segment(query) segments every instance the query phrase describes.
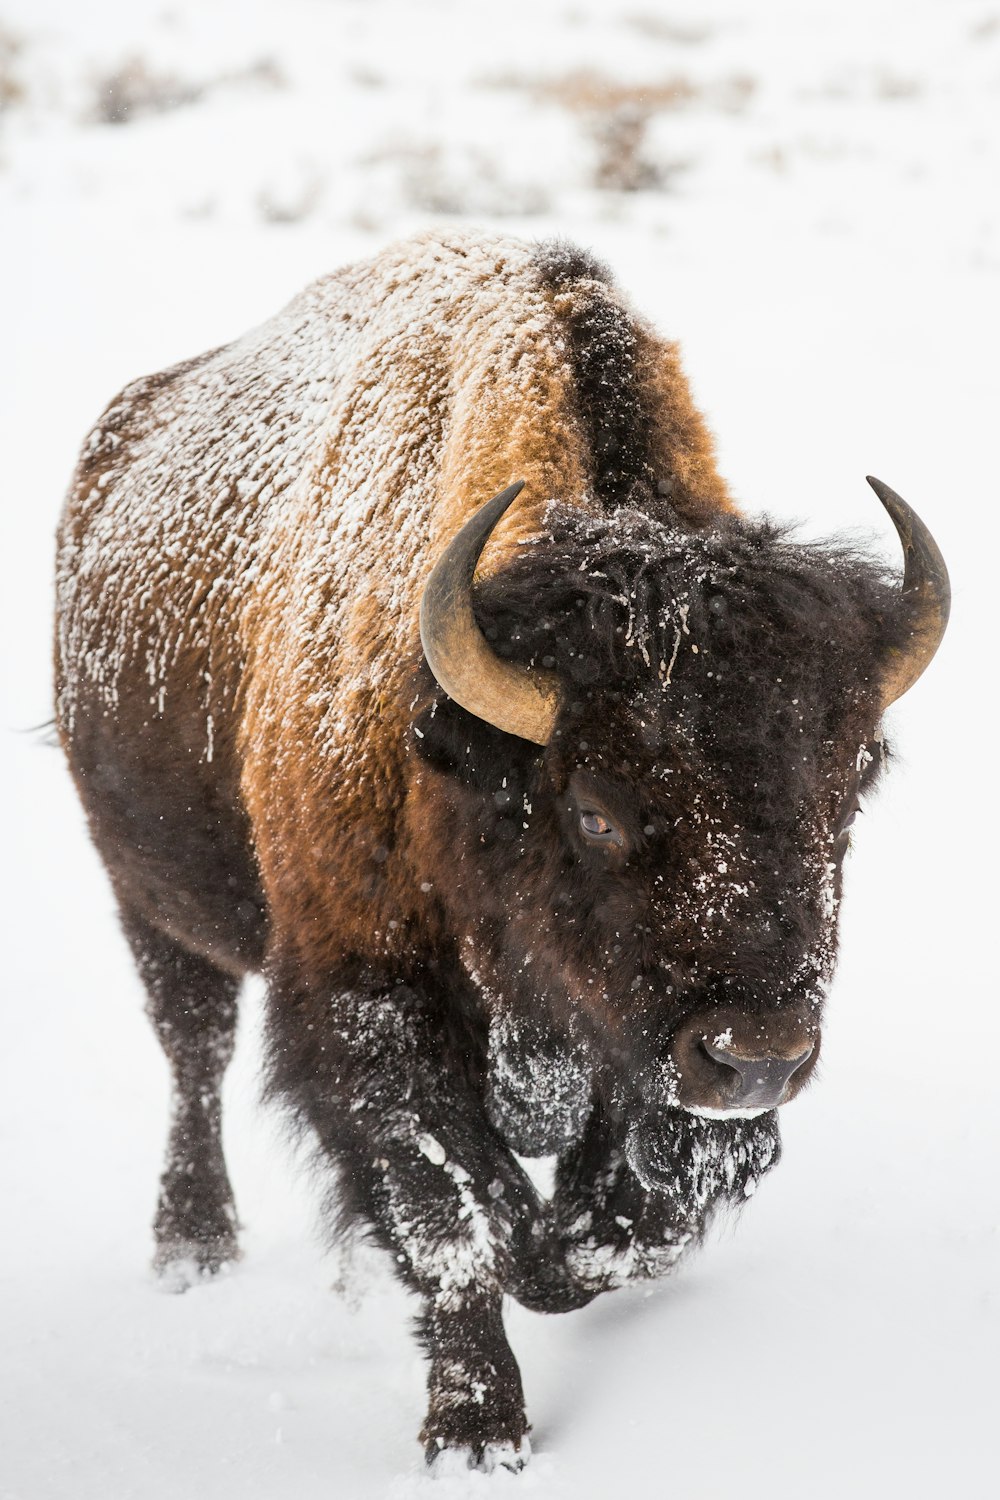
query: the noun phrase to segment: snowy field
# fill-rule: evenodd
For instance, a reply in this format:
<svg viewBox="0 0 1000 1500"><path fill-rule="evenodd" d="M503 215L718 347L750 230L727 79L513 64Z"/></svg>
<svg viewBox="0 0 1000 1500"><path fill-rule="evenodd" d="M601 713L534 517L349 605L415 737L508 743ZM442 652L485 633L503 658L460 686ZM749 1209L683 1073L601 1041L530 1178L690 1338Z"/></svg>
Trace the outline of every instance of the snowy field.
<svg viewBox="0 0 1000 1500"><path fill-rule="evenodd" d="M326 1253L316 1232L315 1189L256 1102L258 993L251 992L227 1093L227 1143L247 1250L234 1275L176 1298L156 1293L145 1267L167 1107L167 1074L60 756L21 730L48 719L52 530L80 438L124 381L229 339L270 314L311 277L424 224L459 219L530 236L569 235L609 259L638 305L683 343L696 394L718 436L722 468L749 509L802 518L812 532L859 527L897 548L863 475L881 475L923 512L953 568L953 627L928 677L891 713L898 763L857 834L821 1083L784 1115L785 1161L744 1214L666 1285L615 1295L560 1320L510 1309L511 1340L523 1367L536 1456L526 1473L441 1481L438 1494L518 1493L589 1500L617 1494L678 1500L987 1496L995 1483L998 1281L996 666L1000 258L1000 3L996 0L586 0L252 0L0 0L0 399L4 987L0 1273L0 1495L5 1500L360 1500L421 1494L422 1367L408 1334L409 1303L371 1252L352 1267Z"/></svg>

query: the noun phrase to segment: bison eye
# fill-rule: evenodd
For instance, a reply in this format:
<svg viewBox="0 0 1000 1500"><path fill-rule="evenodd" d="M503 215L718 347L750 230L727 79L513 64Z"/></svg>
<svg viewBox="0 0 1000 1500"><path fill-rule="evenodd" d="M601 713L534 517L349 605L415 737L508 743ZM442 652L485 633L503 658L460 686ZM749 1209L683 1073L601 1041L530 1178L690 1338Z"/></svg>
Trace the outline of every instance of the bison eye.
<svg viewBox="0 0 1000 1500"><path fill-rule="evenodd" d="M585 810L580 813L579 820L580 831L588 842L605 845L611 844L619 846L623 843L622 835L604 816L594 810Z"/></svg>

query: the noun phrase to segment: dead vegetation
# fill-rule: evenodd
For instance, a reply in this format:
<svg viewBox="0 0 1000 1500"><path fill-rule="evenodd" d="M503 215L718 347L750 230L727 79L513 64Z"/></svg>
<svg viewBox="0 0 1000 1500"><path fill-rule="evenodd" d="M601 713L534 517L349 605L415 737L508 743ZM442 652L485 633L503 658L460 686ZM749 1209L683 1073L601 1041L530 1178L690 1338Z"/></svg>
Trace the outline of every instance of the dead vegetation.
<svg viewBox="0 0 1000 1500"><path fill-rule="evenodd" d="M663 190L688 163L680 160L665 160L650 151L647 136L654 117L698 105L735 114L745 108L754 90L754 80L741 74L705 84L680 74L640 83L612 79L596 71L579 69L557 78L514 84L528 91L538 102L554 104L578 116L595 147L592 185L604 191L627 192Z"/></svg>
<svg viewBox="0 0 1000 1500"><path fill-rule="evenodd" d="M509 177L488 153L471 147L457 152L432 141L406 143L395 139L364 158L362 164L376 173L388 168L399 184L405 206L421 213L444 216L485 215L492 217L531 217L550 211L553 203L549 194L539 183Z"/></svg>
<svg viewBox="0 0 1000 1500"><path fill-rule="evenodd" d="M274 59L264 58L246 67L205 80L183 79L176 75L151 69L141 57L133 57L125 61L110 73L94 82L94 104L89 117L100 123L121 125L145 116L165 114L198 102L221 89L245 85L279 88L285 84L284 78Z"/></svg>
<svg viewBox="0 0 1000 1500"><path fill-rule="evenodd" d="M275 225L284 225L297 223L307 218L314 212L321 200L323 189L323 173L313 164L300 164L297 170L290 174L287 180L281 183L275 182L262 187L257 195L256 206L259 215L264 222Z"/></svg>
<svg viewBox="0 0 1000 1500"><path fill-rule="evenodd" d="M24 97L24 87L17 73L17 62L22 46L19 38L0 26L0 113L17 103Z"/></svg>
<svg viewBox="0 0 1000 1500"><path fill-rule="evenodd" d="M653 40L682 46L699 45L708 41L712 34L712 27L685 23L650 13L637 13L623 17L624 25Z"/></svg>
<svg viewBox="0 0 1000 1500"><path fill-rule="evenodd" d="M611 78L591 69L577 69L563 76L531 82L525 81L520 85L541 102L555 103L575 113L608 113L628 107L650 114L682 109L696 104L736 114L745 107L754 91L754 80L747 75L735 75L705 83L680 74L642 82L628 82Z"/></svg>
<svg viewBox="0 0 1000 1500"><path fill-rule="evenodd" d="M887 72L882 72L876 81L876 92L879 98L886 101L907 100L919 97L923 90L918 79Z"/></svg>
<svg viewBox="0 0 1000 1500"><path fill-rule="evenodd" d="M628 192L663 190L678 169L678 164L669 165L653 159L647 149L648 114L635 106L624 105L606 114L597 116L589 123L589 133L596 148L593 170L593 186L605 191Z"/></svg>

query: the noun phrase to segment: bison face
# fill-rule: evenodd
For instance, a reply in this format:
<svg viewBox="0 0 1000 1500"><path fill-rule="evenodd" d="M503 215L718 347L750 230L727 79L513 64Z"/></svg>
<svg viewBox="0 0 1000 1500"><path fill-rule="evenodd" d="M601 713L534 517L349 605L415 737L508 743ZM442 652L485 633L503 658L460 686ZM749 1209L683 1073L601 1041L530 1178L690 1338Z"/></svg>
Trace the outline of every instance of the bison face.
<svg viewBox="0 0 1000 1500"><path fill-rule="evenodd" d="M709 1116L754 1116L791 1100L811 1077L819 1054L821 1008L835 953L840 871L864 767L869 782L878 764L853 741L844 756L837 745L796 734L796 759L753 755L742 786L734 765L749 721L718 700L697 729L686 719L684 681L696 697L719 658L706 650L702 664L676 676L674 696L658 695L658 719L653 718L650 693L590 690L586 706L538 761L515 745L477 735L460 773L441 765L423 786L437 838L431 861L449 928L461 936L460 954L492 1017L493 1091L506 1133L521 1150L552 1150L574 1134L596 1086L616 1108L652 1122L669 1107ZM439 757L458 722L445 704L422 722L424 755Z"/></svg>
<svg viewBox="0 0 1000 1500"><path fill-rule="evenodd" d="M821 1011L836 952L841 870L859 798L874 782L884 755L877 732L888 662L894 672L916 625L874 563L845 548L796 547L774 529L733 522L717 534L692 536L633 510L596 520L568 510L553 513L551 533L476 593L476 626L507 673L533 666L560 689L544 748L498 729L439 693L416 727L426 769L410 812L415 857L436 872L437 896L464 963L492 1018L492 1092L498 1124L522 1151L554 1150L577 1129L595 1091L632 1123L629 1139L642 1142L648 1179L658 1124L678 1109L707 1118L757 1116L793 1099L813 1075L819 1054Z"/></svg>

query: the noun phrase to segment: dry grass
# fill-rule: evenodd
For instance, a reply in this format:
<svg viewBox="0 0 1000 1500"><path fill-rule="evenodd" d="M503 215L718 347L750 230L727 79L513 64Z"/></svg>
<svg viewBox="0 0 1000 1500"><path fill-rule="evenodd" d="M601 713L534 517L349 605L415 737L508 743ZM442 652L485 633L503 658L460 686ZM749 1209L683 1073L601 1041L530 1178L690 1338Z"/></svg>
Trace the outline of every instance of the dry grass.
<svg viewBox="0 0 1000 1500"><path fill-rule="evenodd" d="M876 84L876 92L879 98L889 101L911 99L919 96L923 90L919 81L909 77L883 72L879 77Z"/></svg>
<svg viewBox="0 0 1000 1500"><path fill-rule="evenodd" d="M197 101L203 96L205 86L182 81L173 75L153 72L141 58L131 58L95 84L94 119L103 124L124 124L144 115L166 113Z"/></svg>
<svg viewBox="0 0 1000 1500"><path fill-rule="evenodd" d="M541 102L553 102L575 113L606 114L627 108L647 115L680 109L697 104L736 113L746 106L754 90L754 79L744 75L736 75L709 83L698 83L681 74L641 83L629 83L609 78L594 70L578 69L561 77L521 84Z"/></svg>
<svg viewBox="0 0 1000 1500"><path fill-rule="evenodd" d="M690 103L698 92L688 79L678 76L656 82L632 84L605 77L593 70L579 69L560 77L522 85L540 102L556 104L574 113L607 115L627 108L647 114L680 108Z"/></svg>
<svg viewBox="0 0 1000 1500"><path fill-rule="evenodd" d="M124 124L141 117L168 113L197 102L220 88L247 84L275 88L283 86L285 79L272 59L265 58L244 69L205 80L191 80L151 69L141 57L132 57L94 84L95 98L90 118L105 124Z"/></svg>
<svg viewBox="0 0 1000 1500"><path fill-rule="evenodd" d="M297 224L309 217L317 207L322 197L323 178L318 170L307 168L299 171L297 180L293 179L280 186L263 187L259 192L256 201L257 211L264 222L275 225Z"/></svg>
<svg viewBox="0 0 1000 1500"><path fill-rule="evenodd" d="M682 167L680 163L667 163L653 159L648 155L646 138L650 116L639 109L624 106L590 121L589 132L596 148L592 178L594 186L604 191L629 192L663 190Z"/></svg>
<svg viewBox="0 0 1000 1500"><path fill-rule="evenodd" d="M699 105L734 113L744 109L754 89L754 81L747 76L735 76L708 84L698 83L680 74L640 83L630 83L608 77L596 71L579 69L562 76L538 81L508 80L505 86L525 89L540 103L555 104L580 118L596 149L591 182L600 190L622 192L663 190L687 163L653 158L648 149L647 132L653 117Z"/></svg>
<svg viewBox="0 0 1000 1500"><path fill-rule="evenodd" d="M0 28L0 112L19 102L24 96L24 88L17 74L17 59L21 50L21 40L4 28Z"/></svg>
<svg viewBox="0 0 1000 1500"><path fill-rule="evenodd" d="M550 211L552 204L550 194L539 184L512 179L506 176L497 162L483 151L454 152L435 142L408 142L394 139L363 158L360 164L376 172L388 167L398 183L407 207L435 216L486 215L499 218L535 216ZM363 213L357 222L366 228L370 215Z"/></svg>
<svg viewBox="0 0 1000 1500"><path fill-rule="evenodd" d="M624 24L634 30L654 40L683 46L698 45L707 41L713 32L710 26L689 25L649 13L637 13L623 17Z"/></svg>

